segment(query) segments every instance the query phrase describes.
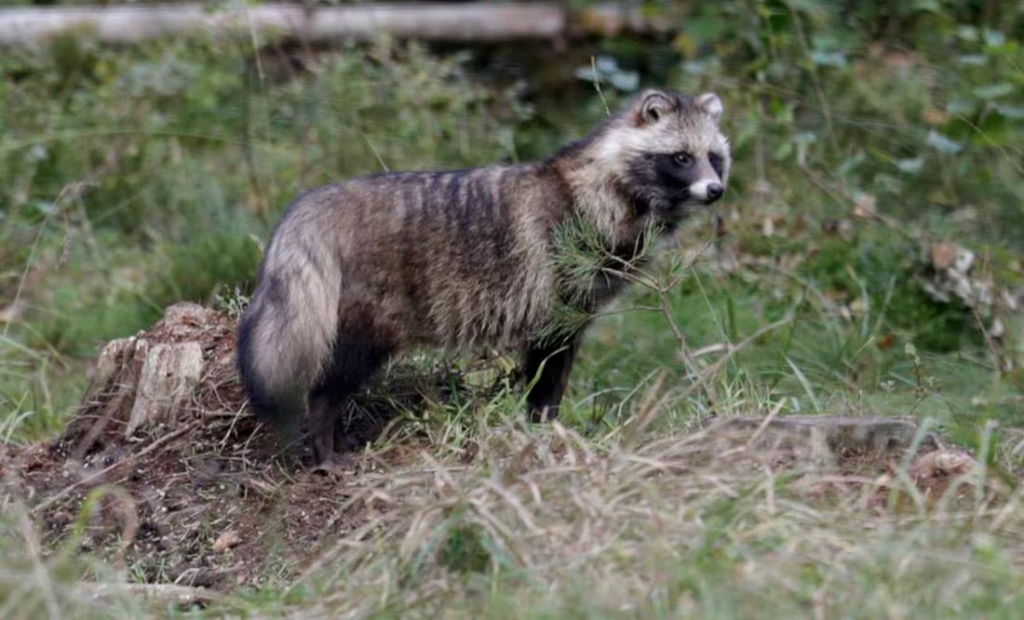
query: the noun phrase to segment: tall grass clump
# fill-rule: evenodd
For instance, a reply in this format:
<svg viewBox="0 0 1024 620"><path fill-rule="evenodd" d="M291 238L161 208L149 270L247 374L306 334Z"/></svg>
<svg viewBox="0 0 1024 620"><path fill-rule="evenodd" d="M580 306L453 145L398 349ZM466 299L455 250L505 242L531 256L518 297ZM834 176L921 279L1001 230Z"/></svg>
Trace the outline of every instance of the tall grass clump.
<svg viewBox="0 0 1024 620"><path fill-rule="evenodd" d="M470 467L427 457L374 482L363 492L382 518L324 555L293 586L294 608L318 618L346 614L355 617L667 617L724 618L747 617L931 617L966 614L1010 618L1021 601L1021 575L1008 534L1021 531L1019 490L1006 495L978 469L962 474L943 498L924 497L902 468L889 477L836 476L810 457L810 447L801 448L794 467L779 464L780 453L752 448L752 435L710 430L684 435L648 436L635 443L587 438L559 425L539 432L501 424L476 429L477 458Z"/></svg>

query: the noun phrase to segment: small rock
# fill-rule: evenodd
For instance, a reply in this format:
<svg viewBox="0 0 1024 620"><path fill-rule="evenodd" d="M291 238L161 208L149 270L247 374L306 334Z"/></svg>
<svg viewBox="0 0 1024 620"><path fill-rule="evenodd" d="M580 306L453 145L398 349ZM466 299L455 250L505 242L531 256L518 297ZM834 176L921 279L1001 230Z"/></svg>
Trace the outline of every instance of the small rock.
<svg viewBox="0 0 1024 620"><path fill-rule="evenodd" d="M945 270L955 265L958 249L953 243L942 243L934 243L931 247L931 258L932 266L937 270Z"/></svg>
<svg viewBox="0 0 1024 620"><path fill-rule="evenodd" d="M213 544L213 550L217 552L223 552L236 546L242 542L241 536L234 530L225 530L216 540Z"/></svg>
<svg viewBox="0 0 1024 620"><path fill-rule="evenodd" d="M974 459L967 453L945 449L941 449L924 454L917 458L911 467L910 472L911 477L917 480L928 478L947 477L953 477L970 473L975 465Z"/></svg>
<svg viewBox="0 0 1024 620"><path fill-rule="evenodd" d="M13 323L20 322L23 317L23 306L16 304L12 304L4 308L0 309L0 323Z"/></svg>

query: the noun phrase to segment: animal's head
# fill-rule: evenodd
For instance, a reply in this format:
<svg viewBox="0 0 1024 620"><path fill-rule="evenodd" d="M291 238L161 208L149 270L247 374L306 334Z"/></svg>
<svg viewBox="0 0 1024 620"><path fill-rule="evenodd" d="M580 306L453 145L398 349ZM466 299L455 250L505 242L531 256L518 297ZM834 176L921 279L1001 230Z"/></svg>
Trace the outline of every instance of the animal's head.
<svg viewBox="0 0 1024 620"><path fill-rule="evenodd" d="M694 97L663 89L648 89L637 95L609 123L595 140L596 156L614 171L618 188L635 206L638 215L648 215L667 222L677 221L695 208L713 203L725 195L731 164L729 140L721 132L719 124L723 111L722 102L716 94L707 93Z"/></svg>

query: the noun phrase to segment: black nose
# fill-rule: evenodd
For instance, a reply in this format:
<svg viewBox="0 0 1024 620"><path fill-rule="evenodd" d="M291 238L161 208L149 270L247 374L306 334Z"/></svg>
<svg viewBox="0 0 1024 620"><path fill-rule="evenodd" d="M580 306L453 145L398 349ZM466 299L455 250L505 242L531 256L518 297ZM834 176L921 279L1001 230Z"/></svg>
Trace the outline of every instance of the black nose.
<svg viewBox="0 0 1024 620"><path fill-rule="evenodd" d="M707 197L709 201L714 201L719 199L724 193L724 188L722 184L718 183L711 183L706 187Z"/></svg>

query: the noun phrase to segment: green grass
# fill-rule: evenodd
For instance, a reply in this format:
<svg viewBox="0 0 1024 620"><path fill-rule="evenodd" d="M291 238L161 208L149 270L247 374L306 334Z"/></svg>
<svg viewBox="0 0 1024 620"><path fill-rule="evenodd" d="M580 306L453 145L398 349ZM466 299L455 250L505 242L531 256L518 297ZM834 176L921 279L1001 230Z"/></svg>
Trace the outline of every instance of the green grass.
<svg viewBox="0 0 1024 620"><path fill-rule="evenodd" d="M644 82L722 94L735 158L729 193L719 210L729 234L716 239L710 217L695 221L655 270L650 286L637 286L590 332L573 375L563 430L519 428L519 394L429 408L414 427L426 433L438 462L395 471L393 484L404 491L381 531L351 543L296 583L282 583L270 563L264 592L239 592L201 616L242 615L510 617L1012 617L1023 604L1021 491L1005 490L998 505L974 494L966 504L930 507L904 479L894 487L911 498L908 511L866 508L852 496L830 504L780 472L739 468L683 434L707 416L806 413L896 415L930 419L959 444L986 451L990 463L1011 468L1022 460L1015 436L983 432L990 421L1018 428L1024 418L1018 312L1001 296L1024 284L1021 147L1024 142L1022 16L1019 6L996 16L942 1L891 14L875 2L859 3L846 23L831 3L737 0L691 10L681 36L667 43L604 39L600 49L638 67ZM579 134L631 93L567 82L529 102L477 75L463 57L390 42L300 53L307 70L297 71L270 44L256 60L251 41L184 39L114 49L68 38L32 51L5 50L0 68L0 311L17 310L0 328L0 436L14 444L56 434L87 385L90 361L107 341L146 328L175 300L215 304L227 294L250 291L260 249L280 211L301 191L334 179L386 169L434 168L530 159ZM138 593L95 598L86 577L112 582L120 570L67 550L44 554L20 503L1 499L0 617L136 617L143 603ZM920 284L931 275L930 247L939 241L961 244L979 255L973 278L992 287L998 302L975 313L959 302L937 303ZM452 463L472 443L486 454L467 469ZM989 337L998 321L1007 329L1001 339ZM672 60L650 67L644 57Z"/></svg>

